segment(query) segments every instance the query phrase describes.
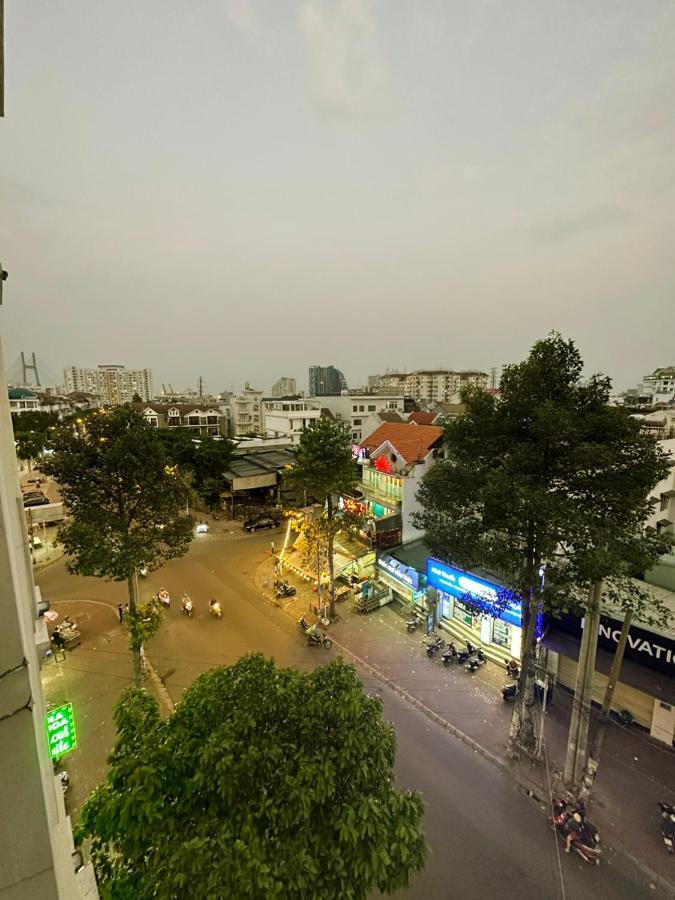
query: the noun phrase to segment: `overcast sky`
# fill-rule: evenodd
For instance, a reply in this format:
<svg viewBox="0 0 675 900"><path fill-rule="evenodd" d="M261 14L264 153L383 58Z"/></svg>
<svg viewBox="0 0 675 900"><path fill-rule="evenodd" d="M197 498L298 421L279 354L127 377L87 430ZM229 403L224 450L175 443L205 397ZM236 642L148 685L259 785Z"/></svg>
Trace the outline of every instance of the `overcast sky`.
<svg viewBox="0 0 675 900"><path fill-rule="evenodd" d="M200 373L212 392L249 382L265 390L282 374L295 376L306 390L309 363L334 364L343 370L351 387L384 368L487 368L523 358L533 341L555 328L576 340L591 371L603 370L623 389L660 364L675 364L675 4L672 0L247 0L7 0L6 7L6 119L0 119L0 258L10 274L0 320L8 365L24 350L35 352L55 374L68 364L118 363L154 369L156 385L194 386Z"/></svg>

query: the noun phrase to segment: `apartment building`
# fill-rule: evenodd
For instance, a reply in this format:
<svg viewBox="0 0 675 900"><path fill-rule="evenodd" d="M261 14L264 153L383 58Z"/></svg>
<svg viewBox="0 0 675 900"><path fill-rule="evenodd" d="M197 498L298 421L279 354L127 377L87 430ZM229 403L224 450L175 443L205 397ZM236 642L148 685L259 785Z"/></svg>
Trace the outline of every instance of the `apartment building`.
<svg viewBox="0 0 675 900"><path fill-rule="evenodd" d="M233 435L238 436L253 435L263 435L264 425L262 404L264 392L253 389L246 381L244 389L240 394L231 398L230 403Z"/></svg>
<svg viewBox="0 0 675 900"><path fill-rule="evenodd" d="M83 368L71 366L64 369L65 393L80 392L97 395L105 405L119 405L131 402L136 394L144 401L148 401L154 396L152 371L148 369L134 370L127 369L122 365L100 365L96 368Z"/></svg>
<svg viewBox="0 0 675 900"><path fill-rule="evenodd" d="M300 436L304 428L321 416L321 406L319 401L314 401L296 396L289 396L281 398L263 398L263 419L265 436L274 438L283 437L290 437L293 446L299 445Z"/></svg>
<svg viewBox="0 0 675 900"><path fill-rule="evenodd" d="M378 379L379 389L396 389L407 396L413 398L417 403L432 405L443 402L458 402L460 390L467 385L475 385L487 391L489 383L489 377L487 373L475 370L457 371L445 369L431 369L408 372L389 372L380 376L370 376L369 379Z"/></svg>
<svg viewBox="0 0 675 900"><path fill-rule="evenodd" d="M340 394L320 397L321 408L328 410L335 419L350 423L353 443L357 444L372 430L373 414L386 412L391 413L398 413L402 418L406 408L404 395Z"/></svg>
<svg viewBox="0 0 675 900"><path fill-rule="evenodd" d="M288 397L295 396L297 393L296 379L287 376L283 376L271 387L271 396L274 398Z"/></svg>

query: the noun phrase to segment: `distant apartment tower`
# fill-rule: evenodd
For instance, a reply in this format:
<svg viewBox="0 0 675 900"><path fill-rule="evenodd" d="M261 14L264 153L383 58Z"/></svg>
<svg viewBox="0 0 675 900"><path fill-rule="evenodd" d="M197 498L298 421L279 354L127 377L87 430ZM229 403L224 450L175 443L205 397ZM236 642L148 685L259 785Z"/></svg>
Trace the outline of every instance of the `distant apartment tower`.
<svg viewBox="0 0 675 900"><path fill-rule="evenodd" d="M286 376L282 376L272 387L271 391L272 397L286 397L295 396L297 393L296 379Z"/></svg>
<svg viewBox="0 0 675 900"><path fill-rule="evenodd" d="M142 400L147 401L153 398L153 379L151 369L129 370L121 365L100 365L96 368L81 368L73 366L64 369L65 392L70 393L74 391L90 393L99 396L104 404L117 405L131 402L137 394Z"/></svg>
<svg viewBox="0 0 675 900"><path fill-rule="evenodd" d="M344 390L348 389L346 380L342 372L331 365L325 367L313 365L309 367L309 397L338 395Z"/></svg>
<svg viewBox="0 0 675 900"><path fill-rule="evenodd" d="M422 369L409 372L388 372L380 377L379 388L395 389L414 399L418 403L456 402L459 398L459 391L466 385L475 385L487 391L490 381L488 374L477 370L457 371L445 369Z"/></svg>

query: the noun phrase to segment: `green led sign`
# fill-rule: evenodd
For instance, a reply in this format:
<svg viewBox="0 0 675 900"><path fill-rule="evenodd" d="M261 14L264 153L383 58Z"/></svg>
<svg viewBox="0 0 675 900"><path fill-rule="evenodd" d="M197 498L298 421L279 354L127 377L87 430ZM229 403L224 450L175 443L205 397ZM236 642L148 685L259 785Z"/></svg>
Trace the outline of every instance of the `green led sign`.
<svg viewBox="0 0 675 900"><path fill-rule="evenodd" d="M46 722L49 750L52 759L57 759L74 749L77 743L74 724L73 703L68 703L57 708L47 711Z"/></svg>

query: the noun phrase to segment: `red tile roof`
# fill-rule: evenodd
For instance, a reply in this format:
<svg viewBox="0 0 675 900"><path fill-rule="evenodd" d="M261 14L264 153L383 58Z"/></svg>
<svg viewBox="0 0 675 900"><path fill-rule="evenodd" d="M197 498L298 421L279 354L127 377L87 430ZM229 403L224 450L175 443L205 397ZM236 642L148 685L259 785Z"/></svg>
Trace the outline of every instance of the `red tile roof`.
<svg viewBox="0 0 675 900"><path fill-rule="evenodd" d="M409 414L408 418L408 422L418 425L432 425L434 421L437 417L437 413L429 412L416 411Z"/></svg>
<svg viewBox="0 0 675 900"><path fill-rule="evenodd" d="M440 441L443 434L443 429L437 426L423 425L413 425L409 423L385 423L360 444L369 450L372 456L386 441L390 443L399 457L409 464L425 458L436 443Z"/></svg>

